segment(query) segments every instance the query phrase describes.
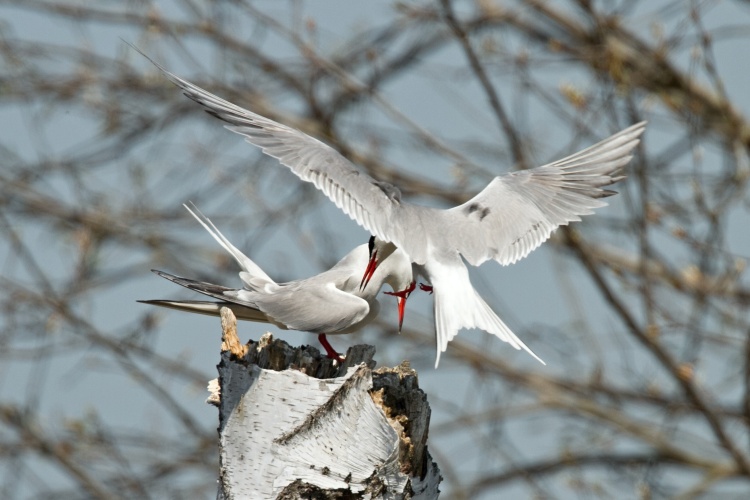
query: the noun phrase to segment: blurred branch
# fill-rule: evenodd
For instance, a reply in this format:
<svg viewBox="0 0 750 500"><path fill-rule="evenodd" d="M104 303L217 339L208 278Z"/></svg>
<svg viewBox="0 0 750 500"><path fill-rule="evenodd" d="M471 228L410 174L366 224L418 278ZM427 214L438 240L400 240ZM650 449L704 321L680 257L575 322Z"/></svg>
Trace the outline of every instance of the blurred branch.
<svg viewBox="0 0 750 500"><path fill-rule="evenodd" d="M320 195L207 119L123 44L125 39L212 92L328 142L376 178L396 183L405 195L448 206L463 202L505 168L534 166L586 146L641 118L651 123L611 206L554 235L526 269L545 275L545 297L560 297L559 316L550 316L544 303L516 307L529 293L525 279L508 287L520 293L496 309L526 342L545 350L546 369L533 365L508 347L467 332L452 342L439 372L423 370L420 382L435 402L431 445L445 478L442 487L450 498L554 493L601 498L635 494L705 496L747 488L750 434L750 358L746 237L750 139L743 85L725 61L740 61L748 40L746 2L556 2L436 1L343 7L340 19L304 0L286 3L175 1L81 3L53 0L0 0L0 95L2 167L0 171L0 380L28 391L0 392L3 449L0 460L6 482L33 475L39 461L52 463L70 481L0 485L0 496L62 498L121 496L184 497L212 491L216 467L215 424L181 398L204 384L215 361L187 364L174 353L194 346L160 325L161 314L136 309L131 300L158 290L147 269L163 265L205 280L237 280L233 263L182 213L181 202L196 201L248 255L269 262L269 274L287 278L316 273L346 252L341 216ZM384 314L363 336L385 358L407 357L430 366L435 334L428 312L410 310L402 337L392 343L393 319ZM101 369L124 397L146 398L149 412L123 415L124 427L98 417L110 413L112 392L100 395ZM490 289L507 274L491 263L479 270ZM55 411L76 397L85 401L82 417ZM61 438L51 431L57 424L71 433ZM163 436L155 427L168 427L175 435ZM61 375L75 384L55 384Z"/></svg>
<svg viewBox="0 0 750 500"><path fill-rule="evenodd" d="M18 433L20 438L24 441L25 447L38 453L65 471L71 478L75 479L92 498L103 499L113 499L119 497L109 492L107 488L78 464L70 454L65 443L56 443L49 436L43 435L32 422L32 416L24 413L11 406L3 405L0 409L0 418L5 425L9 426Z"/></svg>
<svg viewBox="0 0 750 500"><path fill-rule="evenodd" d="M522 143L510 121L504 108L479 58L473 48L470 39L456 18L453 9L452 0L441 0L445 18L448 25L454 33L462 48L473 72L482 86L502 130L508 138L509 145L513 153L513 159L516 168L525 169L530 167L523 152Z"/></svg>
<svg viewBox="0 0 750 500"><path fill-rule="evenodd" d="M720 444L730 453L737 465L744 475L750 476L750 466L745 455L738 449L728 435L721 420L714 412L699 390L694 384L691 375L683 369L657 341L658 337L653 334L649 335L649 330L639 327L636 321L627 308L616 296L605 280L600 271L589 258L586 252L582 250L581 243L574 231L565 230L569 245L576 253L603 295L634 337L646 347L657 358L664 368L683 389L687 397L701 412L711 428Z"/></svg>
<svg viewBox="0 0 750 500"><path fill-rule="evenodd" d="M613 454L570 454L554 460L543 461L525 465L498 475L483 478L475 482L469 491L470 497L479 495L492 488L500 486L512 481L526 477L537 477L559 473L571 468L590 468L594 467L615 468L622 468L652 466L657 465L662 466L681 465L671 457L648 454L639 455Z"/></svg>

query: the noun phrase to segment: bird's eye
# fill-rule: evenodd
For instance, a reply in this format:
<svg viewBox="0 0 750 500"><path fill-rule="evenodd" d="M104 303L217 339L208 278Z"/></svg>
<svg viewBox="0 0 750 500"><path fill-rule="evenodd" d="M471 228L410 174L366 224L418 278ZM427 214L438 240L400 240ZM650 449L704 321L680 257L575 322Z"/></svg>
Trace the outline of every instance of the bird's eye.
<svg viewBox="0 0 750 500"><path fill-rule="evenodd" d="M375 241L375 237L373 236L371 236L368 243L369 252L369 256L371 257L373 252Z"/></svg>

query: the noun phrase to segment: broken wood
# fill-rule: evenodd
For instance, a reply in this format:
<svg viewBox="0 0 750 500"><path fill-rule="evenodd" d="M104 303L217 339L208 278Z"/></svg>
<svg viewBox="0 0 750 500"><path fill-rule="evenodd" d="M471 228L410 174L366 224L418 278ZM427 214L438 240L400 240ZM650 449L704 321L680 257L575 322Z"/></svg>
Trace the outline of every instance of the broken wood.
<svg viewBox="0 0 750 500"><path fill-rule="evenodd" d="M335 499L437 499L439 494L440 472L427 450L430 409L424 392L419 389L417 375L406 362L397 367L373 370L375 347L363 345L350 347L342 366L322 356L319 350L310 346L294 348L266 333L257 343L241 344L237 338L236 321L232 312L224 307L222 314L222 349L218 383L208 401L219 406L220 466L218 498Z"/></svg>

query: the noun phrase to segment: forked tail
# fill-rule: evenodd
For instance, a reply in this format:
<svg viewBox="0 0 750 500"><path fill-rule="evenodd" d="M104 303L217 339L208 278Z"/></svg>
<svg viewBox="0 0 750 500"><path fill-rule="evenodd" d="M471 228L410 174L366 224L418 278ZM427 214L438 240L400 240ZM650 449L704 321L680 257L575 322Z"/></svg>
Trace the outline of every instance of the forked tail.
<svg viewBox="0 0 750 500"><path fill-rule="evenodd" d="M437 339L437 353L435 367L439 364L441 353L445 351L449 342L456 336L461 329L470 329L475 328L483 330L496 336L503 341L508 343L516 349L523 349L541 363L545 364L535 353L518 338L492 310L471 285L466 267L460 261L457 265L430 265L428 270L434 291L434 310Z"/></svg>
<svg viewBox="0 0 750 500"><path fill-rule="evenodd" d="M275 282L255 263L232 244L205 215L200 212L195 205L191 202L189 207L186 203L183 205L193 216L226 251L232 255L243 271L240 276L244 283L252 290L257 290L268 284L274 284Z"/></svg>

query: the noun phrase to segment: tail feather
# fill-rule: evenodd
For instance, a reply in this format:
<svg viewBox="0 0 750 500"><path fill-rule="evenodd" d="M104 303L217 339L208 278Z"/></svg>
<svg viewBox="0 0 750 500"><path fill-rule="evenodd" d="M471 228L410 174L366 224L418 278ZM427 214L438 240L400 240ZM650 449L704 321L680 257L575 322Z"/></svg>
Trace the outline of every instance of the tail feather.
<svg viewBox="0 0 750 500"><path fill-rule="evenodd" d="M253 309L258 309L257 305L253 302L248 300L243 300L242 295L246 298L254 293L244 290L240 290L182 277L177 276L158 270L151 270L156 274L172 282L192 290L217 299L223 302L231 302L237 305Z"/></svg>
<svg viewBox="0 0 750 500"><path fill-rule="evenodd" d="M275 283L263 270L248 257L233 245L204 214L203 215L191 201L191 208L186 204L183 205L193 216L225 250L232 255L244 272L240 273L240 277L247 285L253 289L258 289L269 283Z"/></svg>
<svg viewBox="0 0 750 500"><path fill-rule="evenodd" d="M269 323L270 322L266 314L259 310L248 306L224 301L217 302L205 301L187 301L165 300L139 300L138 302L182 311L213 316L220 316L220 311L222 307L226 307L232 310L236 318L240 320Z"/></svg>
<svg viewBox="0 0 750 500"><path fill-rule="evenodd" d="M470 329L475 328L483 330L496 336L501 340L508 343L517 350L523 349L541 363L546 364L534 352L519 339L491 309L471 285L466 267L461 263L460 267L443 265L437 274L433 271L429 273L434 293L434 308L437 342L437 351L435 368L438 367L441 355L447 348L448 343L458 334L461 329Z"/></svg>

